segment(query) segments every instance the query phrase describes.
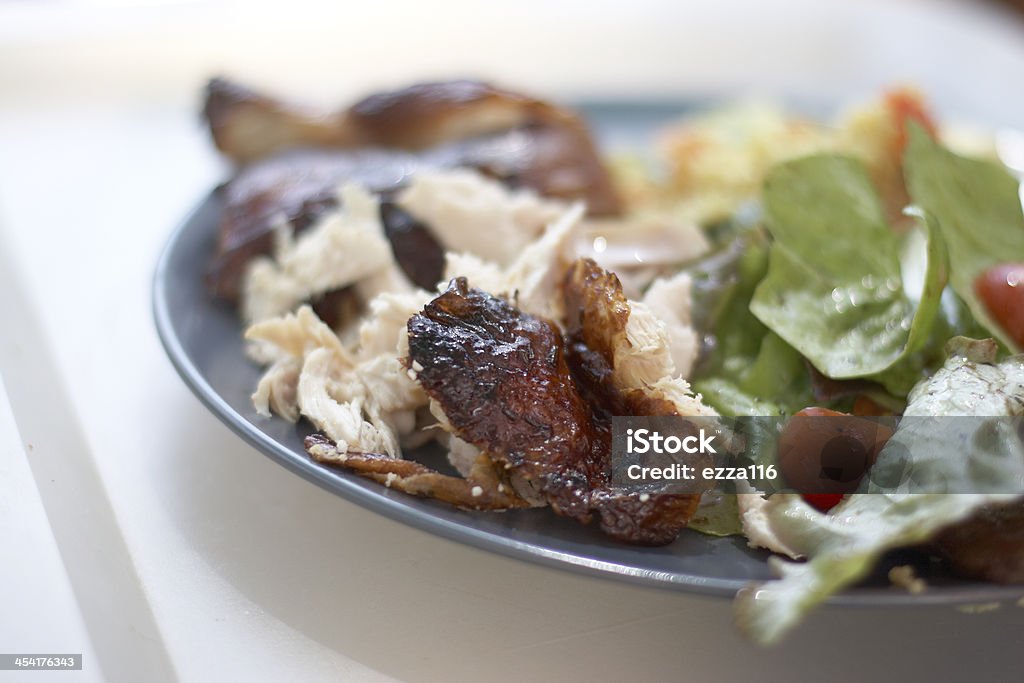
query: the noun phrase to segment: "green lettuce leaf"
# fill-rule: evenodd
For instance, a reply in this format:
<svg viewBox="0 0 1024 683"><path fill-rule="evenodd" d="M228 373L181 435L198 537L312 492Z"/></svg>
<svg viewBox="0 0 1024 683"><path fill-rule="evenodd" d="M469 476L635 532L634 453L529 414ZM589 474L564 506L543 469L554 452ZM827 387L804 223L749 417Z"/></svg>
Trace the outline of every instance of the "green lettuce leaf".
<svg viewBox="0 0 1024 683"><path fill-rule="evenodd" d="M828 377L839 379L873 377L895 394L904 395L919 378L913 373L892 371L895 366L920 348L929 337L945 283L945 248L934 222L919 214L926 232L926 262L916 302L908 296L900 268L901 239L887 224L882 204L861 162L840 155L816 155L781 164L769 173L764 192L766 220L773 239L768 272L756 290L749 308L753 314Z"/></svg>
<svg viewBox="0 0 1024 683"><path fill-rule="evenodd" d="M768 268L768 243L761 230L753 230L740 236L720 254L710 258L714 272L701 264L693 268L695 298L700 296L702 280L710 280L715 301L713 305L698 299L694 304L712 313L695 322L699 329L710 330L715 340L710 354L700 362L692 383L695 391L701 394L705 402L724 416L767 415L787 415L813 403L809 374L799 353L771 331L750 312L750 300Z"/></svg>
<svg viewBox="0 0 1024 683"><path fill-rule="evenodd" d="M1024 445L1016 428L992 432L993 423L975 420L976 433L930 438L932 424L925 418L951 415L1016 416L1024 415L1024 355L995 364L997 349L993 340L981 342L959 338L950 343L950 355L945 365L911 392L906 415L917 419L904 421L879 456L864 491L850 496L829 514L818 513L797 496L779 495L769 498L765 512L772 524L772 531L787 546L808 557L807 563L794 563L773 558L772 563L781 579L747 589L736 599L737 624L758 643L769 644L779 639L815 605L866 576L880 556L888 550L927 541L940 529L964 519L983 506L1016 500L1017 494L999 493L960 494L907 492L902 484L890 490L878 484L889 467L901 468L895 482L956 482L962 490L990 490L994 482L1016 481L1024 475ZM964 458L964 443L983 450L985 467L977 467L973 457ZM907 443L914 443L915 458L909 461L903 457Z"/></svg>
<svg viewBox="0 0 1024 683"><path fill-rule="evenodd" d="M704 315L694 318L694 324L699 329L713 333L714 342L710 355L701 361L698 375L736 374L756 356L768 329L749 312L749 303L758 284L767 272L768 262L768 241L762 230L752 230L737 236L719 252L688 269L693 279L693 308L704 311Z"/></svg>
<svg viewBox="0 0 1024 683"><path fill-rule="evenodd" d="M718 491L708 491L703 494L697 511L687 524L687 528L712 536L730 536L742 534L742 523L740 519L736 495Z"/></svg>
<svg viewBox="0 0 1024 683"><path fill-rule="evenodd" d="M786 416L815 403L808 371L799 354L775 334L768 332L760 339L761 344L756 356L746 359L748 365L735 371L696 379L693 383L694 390L702 395L706 403L726 417L749 416Z"/></svg>
<svg viewBox="0 0 1024 683"><path fill-rule="evenodd" d="M957 336L988 337L987 331L976 323L963 303L946 282L948 270L948 257L944 241L933 217L913 207L906 212L918 218L920 224L904 236L901 255L901 271L904 282L904 291L911 301L926 302L918 308L910 331L907 350L893 366L869 378L884 385L891 394L905 397L914 386L942 365L946 357L945 347L949 340ZM933 298L936 290L924 291L928 287L940 287L940 279L945 285L937 298Z"/></svg>
<svg viewBox="0 0 1024 683"><path fill-rule="evenodd" d="M1011 262L1024 262L1024 215L1021 202L1019 181L1012 177L1002 165L989 161L970 159L958 156L931 139L920 126L911 125L904 164L907 187L914 203L935 217L949 250L950 280L951 286L967 305L974 318L1009 348L1018 351L1013 342L992 318L974 291L974 283L977 277L994 265Z"/></svg>

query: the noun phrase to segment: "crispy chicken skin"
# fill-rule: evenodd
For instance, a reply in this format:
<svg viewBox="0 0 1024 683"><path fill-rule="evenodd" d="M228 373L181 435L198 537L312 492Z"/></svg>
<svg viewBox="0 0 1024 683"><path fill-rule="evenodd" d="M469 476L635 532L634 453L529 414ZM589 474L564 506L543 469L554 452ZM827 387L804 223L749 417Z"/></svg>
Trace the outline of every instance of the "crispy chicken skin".
<svg viewBox="0 0 1024 683"><path fill-rule="evenodd" d="M394 92L370 96L341 113L309 112L221 79L209 83L204 112L217 147L242 167L222 189L224 209L217 250L208 283L214 294L235 302L246 264L256 255L269 253L275 222L282 218L294 229L301 230L337 204L336 190L343 182L357 182L385 196L403 186L412 175L424 169L474 168L513 187L530 188L545 196L568 200L585 199L590 215L616 215L621 209L619 198L582 118L575 113L526 96L470 81L422 84ZM416 234L397 229L389 234L401 266L415 283L432 288L440 277L440 248L425 229ZM396 224L394 211L384 217L385 228Z"/></svg>
<svg viewBox="0 0 1024 683"><path fill-rule="evenodd" d="M335 154L321 151L304 151L286 153L262 163L241 169L236 176L218 189L222 207L216 252L207 276L207 286L220 298L233 302L238 300L247 264L256 256L271 253L274 229L282 219L294 231L301 232L315 223L317 219L338 206L337 189L344 179L354 177L360 167L381 169L382 165L394 166L403 160L370 153L353 155L342 163Z"/></svg>
<svg viewBox="0 0 1024 683"><path fill-rule="evenodd" d="M984 508L972 517L945 530L936 538L934 545L956 574L973 579L1002 583L1024 583L1024 501L1011 504Z"/></svg>
<svg viewBox="0 0 1024 683"><path fill-rule="evenodd" d="M345 150L386 150L411 152L414 158L400 157L396 166L414 172L417 167L439 168L461 166L474 167L513 186L532 188L542 195L567 200L585 199L591 216L616 215L622 210L620 199L582 117L574 111L472 80L418 84L396 91L371 95L341 113L307 111L221 79L213 79L208 86L204 114L217 148L242 167L296 149ZM393 182L401 182L401 173L394 173ZM341 161L348 157L336 154Z"/></svg>
<svg viewBox="0 0 1024 683"><path fill-rule="evenodd" d="M483 455L478 458L469 475L465 478L441 474L417 462L375 453L342 452L327 436L318 433L306 437L304 445L314 459L322 464L347 468L362 476L394 489L413 495L436 499L465 509L480 510L502 510L529 506L527 502L515 494L511 488L503 485L492 462Z"/></svg>
<svg viewBox="0 0 1024 683"><path fill-rule="evenodd" d="M522 313L503 300L469 287L465 279L455 279L447 290L408 321L410 365L418 368L417 379L429 396L439 404L457 436L478 448L506 470L513 470L541 491L556 511L588 522L590 518L589 491L602 479L608 439L596 429L591 410L575 388L563 353L561 334L552 322Z"/></svg>
<svg viewBox="0 0 1024 683"><path fill-rule="evenodd" d="M296 148L389 148L409 150L426 150L453 142L486 136L514 129L536 127L573 131L577 143L600 165L584 121L576 113L541 100L476 81L461 80L416 84L400 90L373 94L339 112L313 111L278 100L222 78L215 78L208 83L203 111L218 149L238 164L248 164L278 152Z"/></svg>
<svg viewBox="0 0 1024 683"><path fill-rule="evenodd" d="M359 144L344 123L344 114L317 111L281 101L224 78L213 78L207 84L202 112L218 149L238 164L247 164L279 151L302 147L312 148L327 147L353 147Z"/></svg>
<svg viewBox="0 0 1024 683"><path fill-rule="evenodd" d="M678 406L661 393L646 389L623 389L616 380L615 346L624 340L631 309L617 277L589 259L579 259L568 270L562 287L565 300L567 361L581 394L597 413L594 418L610 427L612 416L671 416L680 414ZM668 540L644 541L653 545L670 542L686 524L699 505L700 494L652 494L647 504L638 497L599 491L594 496L602 502L597 506L602 516L602 527L612 535L620 538L631 539L641 536L649 539L658 533ZM645 509L653 501L653 507Z"/></svg>
<svg viewBox="0 0 1024 683"><path fill-rule="evenodd" d="M627 384L636 384L637 378L627 378L621 367L617 368L617 350L630 345L626 328L633 312L617 276L601 267L590 258L580 258L569 268L562 286L566 313L566 343L570 365L578 383L590 397L591 402L603 406L615 415L633 415L666 416L699 414L690 410L682 411L669 395L649 387L623 386L623 379L632 379Z"/></svg>
<svg viewBox="0 0 1024 683"><path fill-rule="evenodd" d="M449 288L409 321L409 358L426 393L441 406L456 435L478 448L502 469L540 493L556 512L587 524L596 516L603 531L616 539L638 544L659 545L673 541L696 509L700 495L624 492L610 487L611 418L616 408L649 407L630 403L627 396L609 402L607 395L595 395L596 405L583 396L573 376L558 328L551 322L521 312L506 302L469 287L463 279L456 279Z"/></svg>
<svg viewBox="0 0 1024 683"><path fill-rule="evenodd" d="M452 81L416 84L401 90L371 95L352 106L345 114L345 124L358 131L365 144L412 149L424 149L457 140L480 136L540 122L550 122L561 126L577 118L543 101L475 81L455 80Z"/></svg>

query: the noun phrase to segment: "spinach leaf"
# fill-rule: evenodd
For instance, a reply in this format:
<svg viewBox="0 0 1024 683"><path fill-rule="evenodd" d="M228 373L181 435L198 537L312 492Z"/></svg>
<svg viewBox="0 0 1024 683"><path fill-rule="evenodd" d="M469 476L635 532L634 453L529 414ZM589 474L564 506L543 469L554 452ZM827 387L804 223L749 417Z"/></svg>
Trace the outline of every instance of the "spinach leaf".
<svg viewBox="0 0 1024 683"><path fill-rule="evenodd" d="M771 246L768 272L756 290L749 308L753 314L828 377L839 379L871 376L895 394L904 395L918 378L911 373L891 371L927 341L945 283L945 248L935 222L919 214L926 230L926 262L918 301L912 301L905 291L900 264L901 239L886 222L882 205L861 162L839 155L816 155L781 164L768 174L764 194L766 221L775 243Z"/></svg>
<svg viewBox="0 0 1024 683"><path fill-rule="evenodd" d="M693 380L694 390L703 395L704 401L725 416L758 415L787 415L813 403L809 375L800 354L767 328L750 311L750 300L768 268L768 245L765 236L757 229L739 236L723 253L736 255L728 261L716 256L708 260L715 265L716 300L713 306L703 305L707 309L714 308L714 314L701 321L699 327L711 331L710 341ZM692 269L695 279L694 291L698 293L701 273L709 269L699 265ZM724 262L729 272L722 272Z"/></svg>
<svg viewBox="0 0 1024 683"><path fill-rule="evenodd" d="M985 270L995 265L1010 262L1024 262L1024 226L1019 183L998 163L961 157L951 152L933 140L920 126L910 125L909 142L904 158L905 175L909 192L914 203L935 217L948 247L951 286L967 305L973 317L1010 349L1017 350L1013 342L993 319L975 293L974 282Z"/></svg>
<svg viewBox="0 0 1024 683"><path fill-rule="evenodd" d="M693 279L695 322L705 333L706 343L693 383L694 390L702 395L704 402L728 417L754 415L787 415L813 403L809 374L804 361L797 352L769 330L750 313L749 306L755 288L768 269L768 243L760 227L737 233L721 249L688 269ZM741 534L742 530L735 494L713 493L702 496L701 505L688 527L702 533L719 536ZM778 434L770 421L752 420L747 438L754 462L769 464L774 462Z"/></svg>

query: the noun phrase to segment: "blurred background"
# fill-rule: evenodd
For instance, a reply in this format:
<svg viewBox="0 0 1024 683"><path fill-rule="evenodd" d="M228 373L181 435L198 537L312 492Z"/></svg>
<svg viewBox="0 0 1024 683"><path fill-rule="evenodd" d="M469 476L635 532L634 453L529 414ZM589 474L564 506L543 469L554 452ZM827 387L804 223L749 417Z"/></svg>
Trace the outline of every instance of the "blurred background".
<svg viewBox="0 0 1024 683"><path fill-rule="evenodd" d="M941 110L973 117L986 114L1000 124L1024 117L1023 96L1016 93L1023 66L1018 48L1024 37L1024 0L761 0L603 2L599 0L528 0L514 3L390 1L342 2L207 0L0 0L0 101L5 106L44 101L65 105L83 101L120 101L138 105L191 103L205 77L219 72L311 101L341 102L368 91L430 77L482 76L555 97L632 97L660 99L742 91L805 93L834 100L863 98L885 84L910 81L931 92Z"/></svg>

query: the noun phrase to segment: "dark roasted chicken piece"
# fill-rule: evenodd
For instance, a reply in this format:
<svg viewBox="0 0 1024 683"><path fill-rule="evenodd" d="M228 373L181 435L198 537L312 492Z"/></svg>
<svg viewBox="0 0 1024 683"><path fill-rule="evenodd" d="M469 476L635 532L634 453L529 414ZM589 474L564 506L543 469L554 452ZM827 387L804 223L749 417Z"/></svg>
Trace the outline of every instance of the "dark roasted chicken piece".
<svg viewBox="0 0 1024 683"><path fill-rule="evenodd" d="M416 85L403 90L371 96L340 113L309 112L219 79L210 82L204 112L218 148L244 167L223 189L224 211L216 259L210 275L210 286L220 297L236 300L244 266L253 256L269 252L274 221L283 216L298 231L336 204L336 191L341 182L356 181L385 196L403 185L412 175L424 169L472 167L513 187L528 187L550 198L585 199L591 215L614 215L621 209L619 199L582 118L574 112L531 98L477 82L459 81ZM433 287L440 275L440 248L426 229L414 235L401 231L389 231L400 265L417 284ZM393 225L385 215L385 226Z"/></svg>
<svg viewBox="0 0 1024 683"><path fill-rule="evenodd" d="M591 490L604 482L604 467L610 440L575 387L563 351L561 334L552 322L522 313L503 300L469 287L465 279L458 279L408 322L410 364L418 368L417 379L431 398L437 401L457 435L481 450L502 469L513 471L544 497L558 513L589 521Z"/></svg>
<svg viewBox="0 0 1024 683"><path fill-rule="evenodd" d="M408 175L425 166L419 158L409 153L390 150L360 150L340 153L318 150L302 150L284 153L244 168L220 189L222 212L216 253L208 275L208 285L215 294L229 301L237 301L246 266L252 258L270 252L273 244L273 230L282 218L293 229L300 232L315 223L318 218L338 206L338 188L345 181L360 182L369 189L385 196L407 181ZM414 284L432 289L439 279L443 268L443 250L426 227L386 199L382 202L381 218L399 263Z"/></svg>
<svg viewBox="0 0 1024 683"><path fill-rule="evenodd" d="M453 434L479 449L481 456L468 480L446 477L406 461L357 454L340 457L335 448L321 436L307 438L307 449L320 462L343 466L407 492L432 497L475 509L500 509L531 504L548 504L558 513L586 523L596 518L605 534L627 542L656 545L672 542L696 510L700 494L623 491L611 486L611 416L618 414L676 415L675 405L637 391L621 393L611 383L593 379L614 373L614 359L602 360L601 352L581 348L567 356L562 335L555 323L522 312L506 301L472 288L461 277L408 321L409 367L416 372L418 382L441 409ZM568 299L571 304L601 307L613 300L620 305L613 311L575 311L585 326L630 313L619 286L608 292L574 292ZM619 284L606 272L600 282L580 282L578 286L590 289ZM597 331L582 328L578 346L601 335ZM586 357L594 363L584 368Z"/></svg>
<svg viewBox="0 0 1024 683"><path fill-rule="evenodd" d="M563 286L567 319L566 330L566 341L571 366L578 381L595 403L607 406L616 415L674 415L676 409L670 402L652 398L638 389L624 391L614 382L615 349L620 340L626 338L626 327L631 310L617 276L603 269L591 259L578 259L568 271Z"/></svg>
<svg viewBox="0 0 1024 683"><path fill-rule="evenodd" d="M585 523L598 516L602 530L621 540L644 544L664 544L674 539L693 513L700 496L628 493L611 489L611 406L588 404L577 387L565 355L561 333L553 323L521 312L505 301L468 287L465 279L459 279L409 321L409 359L418 369L418 380L430 397L439 403L456 435L477 447L510 476L511 483L539 493L555 511Z"/></svg>
<svg viewBox="0 0 1024 683"><path fill-rule="evenodd" d="M218 149L240 164L248 164L281 151L298 148L334 148L339 149L384 148L426 151L452 142L485 137L515 129L543 128L563 131L577 149L573 165L580 179L559 178L569 192L574 185L576 196L587 193L592 182L583 182L585 177L603 181L602 190L611 191L583 119L575 112L531 97L475 81L453 81L417 84L404 89L372 95L339 112L310 111L256 92L218 77L209 82L203 111ZM614 197L601 197L604 203ZM585 162L596 168L587 168Z"/></svg>

